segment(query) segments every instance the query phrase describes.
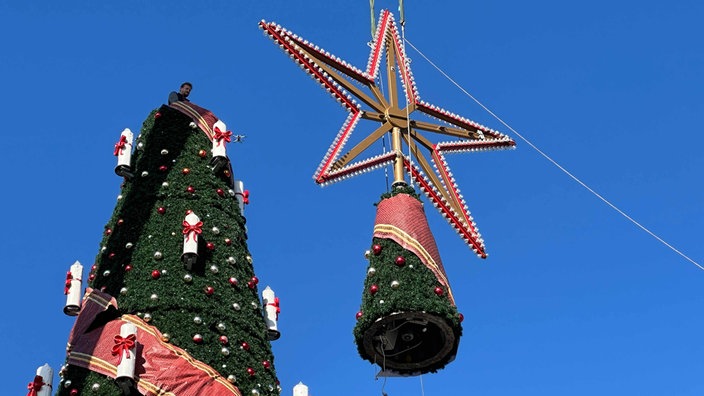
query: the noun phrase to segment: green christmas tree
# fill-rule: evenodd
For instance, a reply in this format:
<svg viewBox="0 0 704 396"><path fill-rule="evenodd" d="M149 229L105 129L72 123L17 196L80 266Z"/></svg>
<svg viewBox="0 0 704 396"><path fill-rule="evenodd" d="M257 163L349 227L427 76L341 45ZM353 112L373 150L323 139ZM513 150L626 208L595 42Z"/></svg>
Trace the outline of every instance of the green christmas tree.
<svg viewBox="0 0 704 396"><path fill-rule="evenodd" d="M212 122L196 113L163 106L148 116L134 142L135 150L130 164L116 170L125 177L114 213L106 226L99 253L87 277L89 289L69 341L68 363L62 370L58 395L86 395L161 394L168 391L174 394L245 394L278 395L280 391L274 369L270 341L277 332L267 325L263 311L276 303L260 300L252 257L247 247L246 220L240 208L231 168L225 157L212 158L213 139L222 145L231 140L231 133L217 130L220 136L213 137ZM117 362L135 358L136 372L133 381L115 382ZM136 342L119 335L114 326L123 322L135 323L137 328ZM123 138L116 146L115 153L130 149ZM197 251L184 252L184 244L196 241ZM122 353L131 346L134 356Z"/></svg>
<svg viewBox="0 0 704 396"><path fill-rule="evenodd" d="M355 340L361 357L380 366L383 371L401 375L415 375L439 370L455 358L462 329L462 315L457 311L448 281L433 237L429 229L421 201L413 188L398 182L390 192L383 195L377 207L377 214L372 245L366 255L369 261L360 310L357 314L357 323L354 329Z"/></svg>

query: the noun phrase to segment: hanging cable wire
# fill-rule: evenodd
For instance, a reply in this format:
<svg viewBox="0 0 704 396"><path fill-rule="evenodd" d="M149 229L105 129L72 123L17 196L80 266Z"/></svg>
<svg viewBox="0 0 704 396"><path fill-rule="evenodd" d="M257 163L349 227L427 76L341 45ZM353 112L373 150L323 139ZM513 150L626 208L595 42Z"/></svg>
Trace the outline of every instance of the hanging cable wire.
<svg viewBox="0 0 704 396"><path fill-rule="evenodd" d="M676 248L651 231L601 195L558 163L553 159L541 150L530 141L519 133L461 86L453 79L441 69L416 47L410 41L403 39L422 57L447 79L488 113L532 148L573 180L579 184L604 203L624 217L639 228L676 253L702 270L704 270L703 266Z"/></svg>
<svg viewBox="0 0 704 396"><path fill-rule="evenodd" d="M424 390L423 377L422 373L419 377L420 377L421 396L423 396L425 395Z"/></svg>
<svg viewBox="0 0 704 396"><path fill-rule="evenodd" d="M414 187L412 172L413 164L411 153L411 143L412 139L410 131L410 108L408 90L412 89L411 85L405 84L406 93L405 95L406 120L408 120L409 124L406 130L408 137L408 157L409 165L408 170L409 186ZM399 10L401 17L401 39L402 48L400 49L404 57L404 66L398 66L408 68L409 66L410 60L407 55L405 45L406 41L405 36L405 16L403 4L403 0L399 0Z"/></svg>
<svg viewBox="0 0 704 396"><path fill-rule="evenodd" d="M375 15L374 0L370 0L370 7L371 27L371 35L373 39L373 36L374 38L376 25L375 20Z"/></svg>

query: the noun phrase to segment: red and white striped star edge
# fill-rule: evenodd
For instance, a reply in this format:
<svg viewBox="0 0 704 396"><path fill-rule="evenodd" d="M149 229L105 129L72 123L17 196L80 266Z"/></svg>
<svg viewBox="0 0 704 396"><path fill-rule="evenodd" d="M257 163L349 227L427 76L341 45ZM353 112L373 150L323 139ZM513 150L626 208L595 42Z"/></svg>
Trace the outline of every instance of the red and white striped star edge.
<svg viewBox="0 0 704 396"><path fill-rule="evenodd" d="M483 240L455 181L444 154L449 153L506 149L515 148L515 142L506 135L421 100L393 15L387 10L382 9L365 72L275 23L263 21L259 23L260 28L305 71L336 99L349 114L313 176L317 184L326 185L390 164L402 162L405 169L433 204L478 256L487 258ZM373 143L398 130L405 148L395 147L392 151L368 157L363 154ZM358 123L362 119L378 122L380 126L347 151L342 151ZM386 65L386 96L376 82L384 57ZM435 143L425 136L446 135L457 140ZM441 123L422 121L412 116L416 111ZM403 88L403 104L399 99L398 80Z"/></svg>

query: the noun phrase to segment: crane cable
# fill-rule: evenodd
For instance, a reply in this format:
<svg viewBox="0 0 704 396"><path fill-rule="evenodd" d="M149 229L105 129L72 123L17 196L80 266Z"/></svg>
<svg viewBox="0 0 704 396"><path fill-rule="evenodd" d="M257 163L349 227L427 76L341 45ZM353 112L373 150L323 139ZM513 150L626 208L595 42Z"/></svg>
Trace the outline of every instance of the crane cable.
<svg viewBox="0 0 704 396"><path fill-rule="evenodd" d="M483 109L547 160L573 180L579 184L604 203L610 207L646 233L676 253L702 270L704 270L703 266L670 244L630 216L608 200L562 166L548 155L541 150L529 140L523 136L472 95L433 62L422 52L409 41L404 40L422 57L454 85Z"/></svg>

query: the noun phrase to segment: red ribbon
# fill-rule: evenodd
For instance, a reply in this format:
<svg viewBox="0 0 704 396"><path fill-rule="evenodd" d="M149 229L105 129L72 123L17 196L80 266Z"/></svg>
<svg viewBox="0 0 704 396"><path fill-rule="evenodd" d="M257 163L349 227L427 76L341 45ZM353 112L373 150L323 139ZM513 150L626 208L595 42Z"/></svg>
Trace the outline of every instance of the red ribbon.
<svg viewBox="0 0 704 396"><path fill-rule="evenodd" d="M228 143L231 142L232 131L227 131L223 132L216 126L214 129L215 134L214 135L214 139L217 140L217 144L218 146L223 143L222 142L223 140Z"/></svg>
<svg viewBox="0 0 704 396"><path fill-rule="evenodd" d="M127 142L127 139L125 135L121 135L121 137L119 141L115 144L114 155L115 156L117 156L123 153L125 147Z"/></svg>
<svg viewBox="0 0 704 396"><path fill-rule="evenodd" d="M278 322L278 316L281 311L280 308L280 304L279 297L275 297L274 302L275 303L269 303L266 305L270 306L274 306L276 309L276 319Z"/></svg>
<svg viewBox="0 0 704 396"><path fill-rule="evenodd" d="M119 334L114 337L115 344L112 348L112 354L118 356L118 366L122 360L123 351L127 352L126 353L126 358L130 360L130 354L129 350L135 346L136 336L133 334L131 334L126 337L122 338Z"/></svg>
<svg viewBox="0 0 704 396"><path fill-rule="evenodd" d="M249 204L249 196L250 194L248 190L244 190L243 194L242 192L243 199L243 203L245 204Z"/></svg>
<svg viewBox="0 0 704 396"><path fill-rule="evenodd" d="M65 287L64 292L65 295L69 294L70 289L71 285L71 280L72 282L73 278L72 274L69 270L66 275Z"/></svg>
<svg viewBox="0 0 704 396"><path fill-rule="evenodd" d="M45 384L42 377L38 375L36 375L33 381L34 382L29 383L27 387L29 391L27 395L28 396L37 396L37 392L40 391Z"/></svg>
<svg viewBox="0 0 704 396"><path fill-rule="evenodd" d="M187 236L185 241L188 241L190 237L190 233L192 232L196 234L201 234L202 232L203 221L200 221L194 225L192 225L186 221L184 220L182 224L184 228L183 230L183 234ZM196 237L194 237L195 241Z"/></svg>

